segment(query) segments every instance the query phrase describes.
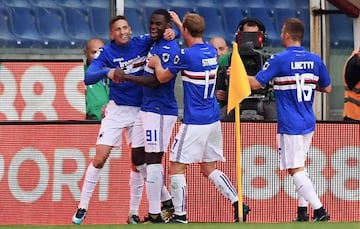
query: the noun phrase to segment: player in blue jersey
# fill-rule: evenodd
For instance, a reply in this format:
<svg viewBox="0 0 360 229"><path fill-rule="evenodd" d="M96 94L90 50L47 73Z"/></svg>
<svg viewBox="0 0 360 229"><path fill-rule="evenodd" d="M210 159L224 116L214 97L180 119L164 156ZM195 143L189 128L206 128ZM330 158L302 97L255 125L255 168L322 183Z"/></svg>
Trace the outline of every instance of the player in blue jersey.
<svg viewBox="0 0 360 229"><path fill-rule="evenodd" d="M162 223L164 218L169 218L169 215L161 217L161 190L164 183L164 178L162 162L163 155L168 146L173 128L176 122L178 113L178 107L174 90L176 74L166 82L160 83L154 75L154 70L145 64L144 74L143 78L131 75L124 75L120 72L121 80L131 81L144 86L143 89L143 97L140 114L142 123L144 130L147 171L147 178L146 187L149 206L149 215L145 219L144 223ZM151 15L149 27L150 35L154 43L148 55L149 57L155 55L161 57L161 65L165 68L171 64L176 63L179 59L179 48L176 40L167 40L163 39L163 34L166 28L171 28L170 13L163 9L159 9L154 11Z"/></svg>
<svg viewBox="0 0 360 229"><path fill-rule="evenodd" d="M131 28L124 16L119 15L112 18L110 22L110 30L111 42L102 48L89 67L85 76L85 85L94 84L105 77L111 78L109 86L110 89L109 102L106 108L105 116L101 123L96 145L96 154L86 171L85 177L77 210L72 219L73 224L81 224L86 216L90 199L100 176L100 173L113 147L121 147L123 129L126 129L127 137L127 142L132 148L132 171L130 174L130 214L129 223L139 223L138 210L141 200L144 178L146 175L146 167L144 155L144 141L140 120L139 112L142 99L142 88L131 82L126 82L119 84L113 82L114 73L116 68L121 68L128 73L134 75L143 75L143 69L147 54L153 43L149 35L145 35L131 38ZM174 38L174 33L171 29L163 36Z"/></svg>
<svg viewBox="0 0 360 229"><path fill-rule="evenodd" d="M204 42L202 36L205 29L205 24L204 20L200 15L191 13L186 14L182 23L175 12L171 12L172 19L181 31L185 42L189 48L182 49L180 52L179 60L170 64L165 70L162 65L159 57L155 55L149 58L149 66L154 67L157 78L161 83L167 82L171 79L180 71L182 76L184 100L184 114L183 123L174 140L171 151L170 158L170 169L171 193L175 209L174 217L169 222L176 223L188 223L186 208L186 194L187 186L185 176L185 172L188 165L198 162L200 163L201 173L210 180L225 197L230 200L234 207L235 216L235 221L238 221L238 196L236 190L226 175L216 168L216 161L226 161L223 155L222 136L220 118L220 113L214 93L215 87L215 80L217 65L217 52L213 46Z"/></svg>
<svg viewBox="0 0 360 229"><path fill-rule="evenodd" d="M282 43L287 49L271 57L264 65L262 70L253 77L249 76L250 85L252 89L258 89L264 86L271 80L273 80L276 100L278 127L277 133L279 156L280 154L280 169L286 169L293 179L299 199L298 214L296 221L309 221L309 216L307 210L308 202L314 210L314 216L313 221L325 221L329 220L329 216L323 206L305 169L305 162L315 128L316 120L313 109L314 94L315 90L327 93L331 92L331 81L327 70L323 62L320 57L307 51L301 46L301 42L304 35L304 25L299 19L293 18L285 19L281 33Z"/></svg>

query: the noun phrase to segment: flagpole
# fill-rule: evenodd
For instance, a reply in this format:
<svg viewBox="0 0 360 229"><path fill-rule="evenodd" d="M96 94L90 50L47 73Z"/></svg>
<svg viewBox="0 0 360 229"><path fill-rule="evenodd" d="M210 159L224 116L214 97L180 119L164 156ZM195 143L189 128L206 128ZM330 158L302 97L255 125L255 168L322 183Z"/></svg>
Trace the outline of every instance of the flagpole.
<svg viewBox="0 0 360 229"><path fill-rule="evenodd" d="M235 117L236 137L236 157L237 171L238 199L238 208L239 218L239 222L243 222L243 207L242 182L242 175L241 156L241 146L240 127L240 105L235 106Z"/></svg>
<svg viewBox="0 0 360 229"><path fill-rule="evenodd" d="M235 108L235 117L236 139L236 155L238 192L238 210L239 222L243 222L243 203L242 180L241 155L241 149L240 126L240 104L242 100L251 94L251 90L247 74L244 66L239 54L238 49L237 43L233 41L233 51L231 57L231 64L229 86L228 104L227 111L228 113Z"/></svg>

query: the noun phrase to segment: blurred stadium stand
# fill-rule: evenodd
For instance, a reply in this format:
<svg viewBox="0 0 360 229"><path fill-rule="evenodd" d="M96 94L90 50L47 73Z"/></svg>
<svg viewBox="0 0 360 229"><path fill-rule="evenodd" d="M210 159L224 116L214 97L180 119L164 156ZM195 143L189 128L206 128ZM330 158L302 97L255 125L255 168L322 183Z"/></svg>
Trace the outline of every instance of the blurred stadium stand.
<svg viewBox="0 0 360 229"><path fill-rule="evenodd" d="M1 1L0 2L2 4L3 4L8 7L26 7L31 8L31 6L29 2L30 1L24 0L3 0Z"/></svg>
<svg viewBox="0 0 360 229"><path fill-rule="evenodd" d="M75 1L73 0L57 0L55 1L60 7L77 8L83 8L84 6L82 1L80 0Z"/></svg>
<svg viewBox="0 0 360 229"><path fill-rule="evenodd" d="M267 3L273 8L280 9L285 9L292 10L298 8L294 0L267 0ZM306 1L302 0L304 1L302 2L308 2Z"/></svg>
<svg viewBox="0 0 360 229"><path fill-rule="evenodd" d="M1 30L0 39L0 47L18 48L73 49L83 48L86 40L95 36L108 41L108 25L110 14L109 1L101 0L0 0L0 26ZM134 35L139 35L148 31L148 17L155 8L163 8L176 11L181 17L187 12L197 12L205 18L207 26L205 37L206 41L216 35L223 36L229 44L234 40L234 36L239 21L247 16L259 18L265 25L268 36L268 47L281 47L280 33L283 20L288 17L298 17L304 21L306 30L304 45L309 47L310 42L309 17L310 13L308 1L304 0L211 0L207 1L197 0L125 0L125 14L129 19ZM352 48L353 44L351 18L344 15L330 15L330 23L331 36L330 41L331 48Z"/></svg>
<svg viewBox="0 0 360 229"><path fill-rule="evenodd" d="M336 48L343 48L352 47L354 42L353 39L353 26L352 19L346 15L344 14L333 14L335 15L330 15L330 32L331 36L330 40L331 44L330 43L331 47Z"/></svg>
<svg viewBox="0 0 360 229"><path fill-rule="evenodd" d="M309 47L310 45L310 13L309 9L300 8L297 12L297 17L302 20L305 26L305 32L303 40L303 45Z"/></svg>
<svg viewBox="0 0 360 229"><path fill-rule="evenodd" d="M58 4L56 4L55 0L28 0L31 6L35 7L39 7L54 8L59 8Z"/></svg>
<svg viewBox="0 0 360 229"><path fill-rule="evenodd" d="M212 7L218 8L219 4L220 3L215 0L206 0L208 1L200 0L192 0L194 6L197 7L199 6Z"/></svg>
<svg viewBox="0 0 360 229"><path fill-rule="evenodd" d="M235 35L237 31L238 25L242 18L248 17L248 10L239 6L235 7L231 5L225 5L223 9L224 15L225 36L224 37L228 42L235 41Z"/></svg>
<svg viewBox="0 0 360 229"><path fill-rule="evenodd" d="M225 32L223 22L224 17L221 11L217 8L213 7L201 6L197 6L195 10L196 10L196 14L197 13L203 17L205 21L206 28L204 33L203 36L206 41L210 40L212 37L217 36L224 36Z"/></svg>
<svg viewBox="0 0 360 229"><path fill-rule="evenodd" d="M91 27L91 31L92 31L94 37L99 37L105 41L106 42L110 41L109 40L109 24L110 12L108 8L104 7L97 7L93 6L89 8L89 19ZM131 19L130 22L132 22Z"/></svg>
<svg viewBox="0 0 360 229"><path fill-rule="evenodd" d="M110 5L109 1L93 0L82 0L82 3L88 7L103 8L109 8L109 3Z"/></svg>
<svg viewBox="0 0 360 229"><path fill-rule="evenodd" d="M132 35L135 36L137 36L146 33L145 30L145 26L143 16L143 12L141 9L137 8L135 8L125 7L124 12L124 14L129 21L132 29Z"/></svg>
<svg viewBox="0 0 360 229"><path fill-rule="evenodd" d="M267 40L266 46L272 46L276 47L281 45L280 37L280 33L277 32L275 24L274 10L273 9L264 7L266 8L249 8L249 16L253 18L256 18L262 22L266 28Z"/></svg>
<svg viewBox="0 0 360 229"><path fill-rule="evenodd" d="M7 47L14 48L18 45L18 40L13 34L9 26L9 15L8 11L4 8L0 8L0 32L1 30L0 37L0 47L3 48Z"/></svg>
<svg viewBox="0 0 360 229"><path fill-rule="evenodd" d="M133 0L136 4L137 7L141 6L144 7L163 8L168 4L164 1L166 0ZM128 3L132 1L126 0L125 1L125 7L127 4ZM132 4L134 3L130 3Z"/></svg>
<svg viewBox="0 0 360 229"><path fill-rule="evenodd" d="M297 17L298 15L297 11L295 9L281 8L276 8L275 10L274 8L275 25L277 33L280 34L282 27L282 25L285 19L288 18L293 17Z"/></svg>
<svg viewBox="0 0 360 229"><path fill-rule="evenodd" d="M67 33L70 38L71 44L75 46L76 47L83 47L86 41L90 38L97 35L92 32L91 30L89 16L88 12L80 8L67 7L63 7L64 14L65 20L65 29Z"/></svg>
<svg viewBox="0 0 360 229"><path fill-rule="evenodd" d="M174 11L179 15L185 15L187 13L191 12L195 12L195 8L194 7L182 6L169 6L168 9Z"/></svg>
<svg viewBox="0 0 360 229"><path fill-rule="evenodd" d="M268 5L267 0L258 0L254 1L250 0L242 0L240 1L242 5L245 5L250 8L268 8Z"/></svg>
<svg viewBox="0 0 360 229"><path fill-rule="evenodd" d="M189 6L193 5L193 4L192 0L163 0L165 5L164 6L168 5L169 6ZM130 0L125 0L125 5L126 3L126 1L132 1ZM158 1L160 0L156 0Z"/></svg>
<svg viewBox="0 0 360 229"><path fill-rule="evenodd" d="M62 13L59 8L48 8L39 6L35 8L36 10L36 16L42 20L38 20L38 24L39 32L40 36L48 43L50 48L67 47L67 48L71 47L70 38L66 34L64 28L64 21L62 15Z"/></svg>
<svg viewBox="0 0 360 229"><path fill-rule="evenodd" d="M37 28L37 24L35 12L33 8L16 6L17 7L12 7L8 9L9 11L10 20L9 21L11 30L16 37L21 41L21 43L27 46L35 48L40 48L44 45L46 45L46 41L42 39L39 33Z"/></svg>

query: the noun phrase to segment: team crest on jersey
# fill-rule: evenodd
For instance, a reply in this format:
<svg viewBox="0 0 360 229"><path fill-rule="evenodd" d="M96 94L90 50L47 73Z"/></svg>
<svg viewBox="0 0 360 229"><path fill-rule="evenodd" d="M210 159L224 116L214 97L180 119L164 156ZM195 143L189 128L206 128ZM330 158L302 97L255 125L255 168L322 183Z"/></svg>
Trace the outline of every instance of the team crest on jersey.
<svg viewBox="0 0 360 229"><path fill-rule="evenodd" d="M98 58L100 54L103 50L102 48L98 48L100 49L95 53L94 58L95 59L97 59Z"/></svg>
<svg viewBox="0 0 360 229"><path fill-rule="evenodd" d="M162 55L162 59L164 63L168 62L170 58L170 54L168 53L163 53Z"/></svg>
<svg viewBox="0 0 360 229"><path fill-rule="evenodd" d="M177 54L174 58L174 64L178 64L180 60L180 58Z"/></svg>
<svg viewBox="0 0 360 229"><path fill-rule="evenodd" d="M270 65L269 62L265 62L263 66L262 70L267 70Z"/></svg>
<svg viewBox="0 0 360 229"><path fill-rule="evenodd" d="M267 70L270 65L271 64L267 61L266 61L263 66L262 69L263 70ZM274 59L274 55L271 55L269 59Z"/></svg>

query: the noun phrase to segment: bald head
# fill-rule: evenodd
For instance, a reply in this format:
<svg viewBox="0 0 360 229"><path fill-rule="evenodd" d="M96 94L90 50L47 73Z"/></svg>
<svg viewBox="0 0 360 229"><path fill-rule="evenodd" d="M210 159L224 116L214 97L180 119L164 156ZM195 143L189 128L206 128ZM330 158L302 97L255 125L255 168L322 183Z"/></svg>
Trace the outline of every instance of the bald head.
<svg viewBox="0 0 360 229"><path fill-rule="evenodd" d="M228 52L228 47L225 40L221 37L212 37L214 38L210 39L209 43L213 45L216 48L218 57L222 56Z"/></svg>
<svg viewBox="0 0 360 229"><path fill-rule="evenodd" d="M104 42L99 38L93 38L89 40L88 40L86 44L86 46L84 50L84 55L86 58L87 63L90 64L94 58L95 56L95 55L100 48L104 46Z"/></svg>

